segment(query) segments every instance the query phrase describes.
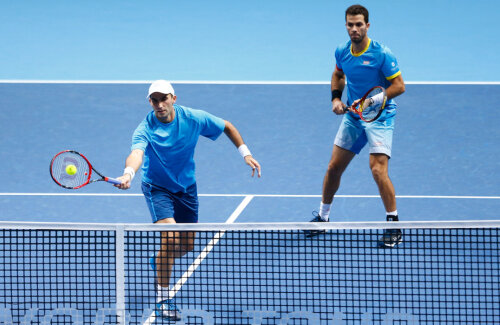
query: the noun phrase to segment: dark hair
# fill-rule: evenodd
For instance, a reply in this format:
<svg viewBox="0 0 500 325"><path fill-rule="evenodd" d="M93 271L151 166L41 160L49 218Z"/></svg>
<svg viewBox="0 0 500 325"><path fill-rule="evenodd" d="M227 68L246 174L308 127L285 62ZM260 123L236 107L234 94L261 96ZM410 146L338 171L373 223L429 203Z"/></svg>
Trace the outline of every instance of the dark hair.
<svg viewBox="0 0 500 325"><path fill-rule="evenodd" d="M347 19L347 15L353 15L351 16L359 15L363 15L365 23L368 23L369 21L369 15L368 10L364 7L360 5L353 5L346 9L345 16Z"/></svg>

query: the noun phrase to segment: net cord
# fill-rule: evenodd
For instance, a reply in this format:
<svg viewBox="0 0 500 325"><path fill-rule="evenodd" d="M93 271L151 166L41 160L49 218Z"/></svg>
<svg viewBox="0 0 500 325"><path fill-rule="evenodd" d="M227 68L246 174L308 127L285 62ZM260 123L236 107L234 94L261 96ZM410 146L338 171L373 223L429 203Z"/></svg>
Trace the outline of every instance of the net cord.
<svg viewBox="0 0 500 325"><path fill-rule="evenodd" d="M73 223L69 222L65 223L47 222L20 222L0 221L0 229L53 229L76 230L116 230L119 228L125 231L183 231L219 231L223 230L227 231L248 230L293 230L316 229L402 229L418 228L421 229L438 228L442 229L485 228L500 228L500 220L477 220L471 221L458 220L456 221L410 221L388 222L333 222L323 223L305 222L293 223L289 222L277 223L207 223L185 224L157 224L143 223L129 224L115 223Z"/></svg>

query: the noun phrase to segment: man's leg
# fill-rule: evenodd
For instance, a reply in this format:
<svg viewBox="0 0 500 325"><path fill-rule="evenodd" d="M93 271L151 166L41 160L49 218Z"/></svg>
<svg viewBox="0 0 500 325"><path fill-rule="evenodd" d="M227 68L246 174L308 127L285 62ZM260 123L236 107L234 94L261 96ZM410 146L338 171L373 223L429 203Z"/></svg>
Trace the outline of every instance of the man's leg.
<svg viewBox="0 0 500 325"><path fill-rule="evenodd" d="M340 185L341 177L347 167L354 157L356 155L353 152L334 145L331 158L323 181L322 202L324 204L331 204L334 196L338 189ZM325 219L329 218L327 215Z"/></svg>
<svg viewBox="0 0 500 325"><path fill-rule="evenodd" d="M193 250L195 233L193 232L162 232L161 237L161 245L160 249L157 253L155 260L155 264L157 276L157 282L158 286L157 290L158 294L157 299L157 314L170 320L180 320L180 314L178 309L174 302L174 298L175 292L171 291L170 284L170 280L173 267L175 263L175 259L183 256L188 252ZM174 218L168 218L159 220L156 223L175 223Z"/></svg>
<svg viewBox="0 0 500 325"><path fill-rule="evenodd" d="M195 232L162 232L161 237L161 247L156 256L157 275L158 283L161 287L168 287L170 283L171 272L176 258L179 258L183 256L194 249L194 244ZM157 221L157 223L175 223L174 218L168 218Z"/></svg>
<svg viewBox="0 0 500 325"><path fill-rule="evenodd" d="M156 272L157 294L156 314L166 319L174 321L180 320L180 314L178 309L174 302L173 298L174 298L170 291L170 282L171 274L176 256L181 256L182 248L178 232L161 232L161 246L155 257L152 257L154 261L154 267ZM174 218L167 218L165 219L161 219L156 222L157 224L164 223L175 223Z"/></svg>
<svg viewBox="0 0 500 325"><path fill-rule="evenodd" d="M333 150L323 182L322 201L320 205L319 214L324 221L328 221L329 217L330 209L333 199L340 185L341 177L347 167L355 156L366 144L368 140L364 131L363 125L349 114L345 114L340 125L335 138Z"/></svg>
<svg viewBox="0 0 500 325"><path fill-rule="evenodd" d="M389 159L387 155L383 154L370 154L370 168L372 172L373 177L378 187L386 212L392 212L397 210L396 205L395 190L391 180L390 179L388 173L388 163Z"/></svg>
<svg viewBox="0 0 500 325"><path fill-rule="evenodd" d="M331 157L323 182L322 201L320 205L319 213L315 215L311 222L325 222L329 220L330 207L334 196L340 185L341 176L355 155L355 153L335 145L334 146ZM306 230L306 237L312 237L324 233L324 230Z"/></svg>
<svg viewBox="0 0 500 325"><path fill-rule="evenodd" d="M395 190L391 180L390 179L388 173L388 165L389 157L384 154L370 154L370 167L374 179L378 187L380 195L386 211L387 221L398 221L397 209L396 204ZM385 247L393 247L402 242L402 231L399 229L387 229L380 240L379 245Z"/></svg>

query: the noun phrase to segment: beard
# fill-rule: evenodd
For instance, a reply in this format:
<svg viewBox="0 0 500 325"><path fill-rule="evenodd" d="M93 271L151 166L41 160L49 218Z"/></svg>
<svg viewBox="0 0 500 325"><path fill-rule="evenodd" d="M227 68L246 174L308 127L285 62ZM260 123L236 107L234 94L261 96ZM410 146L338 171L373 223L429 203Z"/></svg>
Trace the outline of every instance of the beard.
<svg viewBox="0 0 500 325"><path fill-rule="evenodd" d="M352 43L358 44L362 43L366 35L357 35L355 36L351 36L350 38Z"/></svg>

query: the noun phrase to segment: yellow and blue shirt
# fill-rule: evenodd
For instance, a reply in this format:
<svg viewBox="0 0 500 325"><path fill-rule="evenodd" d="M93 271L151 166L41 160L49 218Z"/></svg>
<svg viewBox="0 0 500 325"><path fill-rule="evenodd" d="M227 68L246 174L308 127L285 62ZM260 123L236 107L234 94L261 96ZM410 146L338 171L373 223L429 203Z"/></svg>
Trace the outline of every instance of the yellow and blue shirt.
<svg viewBox="0 0 500 325"><path fill-rule="evenodd" d="M401 74L397 61L390 49L376 41L370 39L367 46L361 53L353 53L350 39L345 43L338 46L335 52L336 66L337 70L341 71L346 75L347 105L350 105L354 100L362 98L366 92L375 86L381 86L386 88L391 84L390 81ZM397 107L395 102L391 99L386 104L386 109Z"/></svg>

